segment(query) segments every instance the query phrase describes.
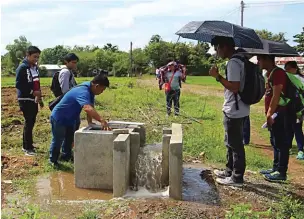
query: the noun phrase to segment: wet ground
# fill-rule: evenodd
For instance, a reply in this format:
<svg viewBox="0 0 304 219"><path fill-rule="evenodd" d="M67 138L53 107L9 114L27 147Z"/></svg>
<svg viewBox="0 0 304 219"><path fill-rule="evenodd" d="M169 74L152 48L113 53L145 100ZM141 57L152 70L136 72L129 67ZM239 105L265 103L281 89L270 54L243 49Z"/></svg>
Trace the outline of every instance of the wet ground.
<svg viewBox="0 0 304 219"><path fill-rule="evenodd" d="M58 202L79 203L87 201L93 201L95 200L104 201L112 199L112 191L107 190L87 189L76 188L74 182L74 176L72 173L64 172L56 172L39 178L32 192L32 203L45 203ZM219 200L215 185L210 183L200 175L202 171L202 168L191 167L191 165L185 165L183 172L183 196L185 201L188 201L211 205L217 204ZM139 188L139 191L130 191L126 194L126 198L152 198L169 197L168 187L161 191L152 193L144 188Z"/></svg>

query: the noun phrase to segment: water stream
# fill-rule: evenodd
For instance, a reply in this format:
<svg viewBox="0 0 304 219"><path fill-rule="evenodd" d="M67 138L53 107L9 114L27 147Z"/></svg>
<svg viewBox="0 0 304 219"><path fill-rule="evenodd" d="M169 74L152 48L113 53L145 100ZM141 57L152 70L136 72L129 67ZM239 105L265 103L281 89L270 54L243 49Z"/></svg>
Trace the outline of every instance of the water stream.
<svg viewBox="0 0 304 219"><path fill-rule="evenodd" d="M142 188L140 187L146 188L149 192L154 193L161 192L159 191L165 190L164 189L161 184L161 180L162 170L161 166L162 158L162 145L160 144L155 144L151 145L147 145L144 147L140 148L140 150L137 161L135 167L136 177L136 181L137 187Z"/></svg>

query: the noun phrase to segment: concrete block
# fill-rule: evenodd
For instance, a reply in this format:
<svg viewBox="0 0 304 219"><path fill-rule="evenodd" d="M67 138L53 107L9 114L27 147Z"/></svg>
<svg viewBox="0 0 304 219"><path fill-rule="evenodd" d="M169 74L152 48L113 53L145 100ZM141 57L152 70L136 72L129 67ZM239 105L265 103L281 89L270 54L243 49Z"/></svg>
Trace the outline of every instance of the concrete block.
<svg viewBox="0 0 304 219"><path fill-rule="evenodd" d="M136 186L137 182L136 178L136 174L135 167L139 152L140 148L140 134L137 132L131 132L130 135L130 185L134 186L132 187Z"/></svg>
<svg viewBox="0 0 304 219"><path fill-rule="evenodd" d="M113 158L113 197L121 197L125 195L129 187L130 173L130 135L128 134L119 134L114 141Z"/></svg>
<svg viewBox="0 0 304 219"><path fill-rule="evenodd" d="M172 129L170 128L165 128L167 127L163 128L163 134L172 134Z"/></svg>
<svg viewBox="0 0 304 219"><path fill-rule="evenodd" d="M168 186L169 184L169 147L170 143L171 135L163 135L162 140L162 165L161 163L162 169L162 174L161 178L162 186Z"/></svg>
<svg viewBox="0 0 304 219"><path fill-rule="evenodd" d="M183 163L183 145L182 132L182 128L181 124L172 124L172 135L170 140L169 153L169 196L174 199L178 200L182 200L182 185Z"/></svg>
<svg viewBox="0 0 304 219"><path fill-rule="evenodd" d="M181 124L173 123L172 124L172 134L175 135L181 135L182 137L183 134L182 129L182 125Z"/></svg>
<svg viewBox="0 0 304 219"><path fill-rule="evenodd" d="M114 137L112 131L91 130L87 127L88 128L83 128L75 132L74 164L75 186L81 188L113 189L113 143Z"/></svg>
<svg viewBox="0 0 304 219"><path fill-rule="evenodd" d="M134 132L138 132L140 135L140 147L144 147L146 143L146 131L144 126L143 125L139 125L141 126L138 126L134 128Z"/></svg>

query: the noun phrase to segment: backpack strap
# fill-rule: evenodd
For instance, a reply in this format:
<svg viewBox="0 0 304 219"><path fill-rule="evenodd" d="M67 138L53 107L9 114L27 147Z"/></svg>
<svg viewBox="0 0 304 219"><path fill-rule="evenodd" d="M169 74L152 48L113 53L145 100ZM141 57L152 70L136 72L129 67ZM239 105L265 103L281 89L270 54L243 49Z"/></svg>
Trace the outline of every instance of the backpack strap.
<svg viewBox="0 0 304 219"><path fill-rule="evenodd" d="M236 110L239 110L238 97L238 92L236 93L234 93L235 102L236 108ZM228 78L227 65L225 69L226 80L229 81Z"/></svg>

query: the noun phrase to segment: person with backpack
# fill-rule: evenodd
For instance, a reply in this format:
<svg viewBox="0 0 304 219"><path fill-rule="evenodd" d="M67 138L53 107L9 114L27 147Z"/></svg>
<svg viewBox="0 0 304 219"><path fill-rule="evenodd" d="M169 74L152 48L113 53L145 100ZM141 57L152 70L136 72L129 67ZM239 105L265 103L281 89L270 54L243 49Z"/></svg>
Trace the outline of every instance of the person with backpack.
<svg viewBox="0 0 304 219"><path fill-rule="evenodd" d="M222 84L225 89L224 93L223 116L224 117L223 121L225 132L225 142L227 149L227 160L226 169L223 171L219 170L215 170L214 173L218 178L216 179L217 183L227 186L242 186L244 181L244 176L246 164L245 152L243 138L243 131L244 119L249 116L250 110L250 105L259 102L262 98L264 94L264 79L260 70L259 67L251 62L242 54L237 53L235 49L235 43L233 39L228 37L222 37L218 36L213 38L211 43L214 47L218 56L224 59L228 58L229 60L225 69L226 78L222 77L219 73L218 67L214 66L210 69L209 74L216 79L216 81Z"/></svg>
<svg viewBox="0 0 304 219"><path fill-rule="evenodd" d="M296 119L293 121L292 128L289 133L289 137L290 145L292 145L292 143L294 136L295 136L298 148L298 153L296 158L300 160L304 160L304 155L303 151L304 145L304 139L302 127L303 125L303 118L298 118L300 119ZM297 78L304 84L304 77L301 73L296 61L290 61L285 64L285 71L291 74L292 74Z"/></svg>
<svg viewBox="0 0 304 219"><path fill-rule="evenodd" d="M172 61L167 64L167 67L163 75L163 81L165 88L166 101L167 115L169 116L171 115L172 101L174 105L174 112L175 116L179 116L180 102L180 93L182 76L183 76L181 72L176 68L176 62Z"/></svg>
<svg viewBox="0 0 304 219"><path fill-rule="evenodd" d="M68 53L64 58L64 63L66 67L63 68L59 71L54 74L51 89L53 93L56 98L69 91L69 90L77 85L74 75L74 71L76 70L79 59L74 53ZM78 118L76 122L76 126L71 129L67 129L66 131L66 135L62 148L62 154L60 159L66 161L72 160L73 162L73 157L71 152L73 141L72 143L73 136L75 131L79 129L80 125L80 118Z"/></svg>
<svg viewBox="0 0 304 219"><path fill-rule="evenodd" d="M40 85L39 71L38 70L37 64L41 51L35 46L29 46L26 53L26 57L18 67L16 70L16 83L17 93L20 110L22 111L25 121L23 132L23 150L27 156L35 156L35 148L33 145L33 129L36 121L36 117L38 112L38 102L40 105L40 107L43 107L42 96Z"/></svg>
<svg viewBox="0 0 304 219"><path fill-rule="evenodd" d="M101 123L102 129L109 130L109 127L107 123L98 113L94 108L94 101L95 95L100 95L109 85L109 81L107 77L102 74L98 74L91 82L85 82L73 88L66 93L52 111L50 119L51 120L52 134L52 139L50 147L50 164L57 168L59 164L58 160L60 153L60 149L63 143L66 138L66 132L69 130L73 130L80 115L82 109L86 112L89 123L92 123L92 118ZM73 134L71 137L74 138Z"/></svg>
<svg viewBox="0 0 304 219"><path fill-rule="evenodd" d="M276 66L275 61L275 56L271 55L258 55L257 57L259 65L263 69L267 70L266 77L267 77L265 99L265 112L267 121L267 125L270 132L270 140L273 147L274 154L273 165L272 169L265 170L261 170L260 173L264 175L264 177L267 181L276 182L285 181L287 178L287 172L289 160L289 155L290 143L288 140L288 133L292 128L292 120L289 114L287 104L282 102L283 99L281 99L282 95L287 94L288 88L288 78L286 72L282 69Z"/></svg>

